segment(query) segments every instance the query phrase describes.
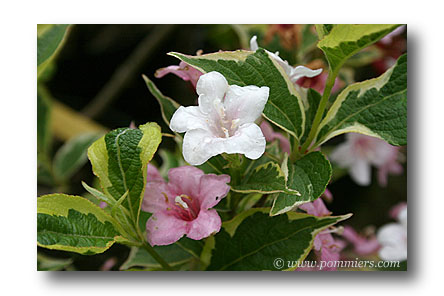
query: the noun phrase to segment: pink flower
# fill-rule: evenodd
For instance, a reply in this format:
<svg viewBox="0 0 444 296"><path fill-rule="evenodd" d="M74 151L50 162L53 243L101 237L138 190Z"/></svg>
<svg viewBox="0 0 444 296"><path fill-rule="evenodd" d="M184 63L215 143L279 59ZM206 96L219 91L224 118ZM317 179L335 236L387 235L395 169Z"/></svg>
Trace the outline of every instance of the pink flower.
<svg viewBox="0 0 444 296"><path fill-rule="evenodd" d="M373 165L379 169L378 176L378 180L381 186L385 186L387 182L387 177L388 173L399 174L402 172L403 168L398 162L399 147L393 146L382 140L377 138L355 133L348 133L346 136L346 141L338 146L330 155L330 159L341 167L348 168L351 178L358 184L364 186L369 185L371 181L371 166Z"/></svg>
<svg viewBox="0 0 444 296"><path fill-rule="evenodd" d="M195 89L199 78L203 73L184 62L182 61L177 65L173 65L163 68L157 70L155 74L156 79L157 78L161 78L167 74L170 73L174 74L179 77L185 81L190 81Z"/></svg>
<svg viewBox="0 0 444 296"><path fill-rule="evenodd" d="M282 134L278 132L274 132L273 128L272 127L267 121L263 121L260 125L260 127L265 138L267 142L272 142L275 140L279 140L280 146L283 152L290 154L290 142L288 138L287 138Z"/></svg>
<svg viewBox="0 0 444 296"><path fill-rule="evenodd" d="M149 166L148 171L148 179L142 209L153 214L147 222L147 235L148 241L152 246L157 245L168 245L175 242L185 235L190 238L196 240L200 240L211 235L219 231L221 226L221 219L216 210L210 209L219 203L222 198L226 196L230 189L227 184L231 178L227 175L204 174L202 170L191 166L186 166L170 169L168 173L169 181L168 183L161 178L154 166Z"/></svg>
<svg viewBox="0 0 444 296"><path fill-rule="evenodd" d="M340 240L335 240L332 235L330 230L324 230L317 235L314 240L314 249L316 253L318 260L326 262L334 261L338 261L340 258L340 253L345 246L344 242ZM320 197L313 202L304 204L298 207L308 212L308 214L320 217L330 215L331 213L326 207L324 203ZM321 270L327 271L331 271L336 270L336 267L328 267L328 265Z"/></svg>
<svg viewBox="0 0 444 296"><path fill-rule="evenodd" d="M377 237L373 236L369 238L368 239L358 234L353 228L349 226L345 226L342 234L348 241L354 245L354 250L357 254L362 255L367 255L375 253L380 247L379 243L376 238Z"/></svg>

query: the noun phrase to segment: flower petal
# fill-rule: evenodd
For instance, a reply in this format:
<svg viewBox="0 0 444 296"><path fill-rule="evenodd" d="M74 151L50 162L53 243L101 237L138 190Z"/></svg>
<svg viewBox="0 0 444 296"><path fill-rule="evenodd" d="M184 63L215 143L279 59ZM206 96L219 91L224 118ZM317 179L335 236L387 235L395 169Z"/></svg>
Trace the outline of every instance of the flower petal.
<svg viewBox="0 0 444 296"><path fill-rule="evenodd" d="M143 200L142 205L142 210L148 212L153 213L164 210L168 207L165 196L170 196L171 194L166 182L163 180L154 180L147 182Z"/></svg>
<svg viewBox="0 0 444 296"><path fill-rule="evenodd" d="M241 125L245 123L253 123L256 119L260 117L267 102L269 94L269 87L246 86L242 87L235 85L229 87L225 97L224 104L227 115L232 119L239 119L238 125Z"/></svg>
<svg viewBox="0 0 444 296"><path fill-rule="evenodd" d="M162 175L161 177L160 173L157 168L153 165L149 163L147 167L147 181L162 180L163 180Z"/></svg>
<svg viewBox="0 0 444 296"><path fill-rule="evenodd" d="M200 240L209 236L213 233L219 232L222 223L220 218L216 210L212 209L213 210L205 210L201 209L198 217L194 220L190 222L190 227L188 231L187 236L188 237L195 240Z"/></svg>
<svg viewBox="0 0 444 296"><path fill-rule="evenodd" d="M204 114L200 111L199 107L195 106L191 106L187 107L180 106L173 115L170 122L170 129L176 132L181 133L194 129L207 129L208 126L206 122L206 118Z"/></svg>
<svg viewBox="0 0 444 296"><path fill-rule="evenodd" d="M311 78L321 74L323 70L324 69L319 69L313 70L307 67L303 66L297 66L291 70L290 78L293 83L297 81L299 79L303 77L306 77Z"/></svg>
<svg viewBox="0 0 444 296"><path fill-rule="evenodd" d="M377 238L382 247L379 251L379 255L381 259L386 260L403 260L407 259L407 228L400 224L394 223L389 223L389 224L382 226L379 230L377 234Z"/></svg>
<svg viewBox="0 0 444 296"><path fill-rule="evenodd" d="M211 132L203 129L196 129L187 132L184 137L183 144L183 154L185 161L192 165L200 165L207 161L211 157L216 155L222 153L220 149L220 145L216 145L218 142L219 138L214 137Z"/></svg>
<svg viewBox="0 0 444 296"><path fill-rule="evenodd" d="M370 185L371 181L371 167L370 165L365 159L357 158L350 168L350 175L354 181L358 184L362 186L366 186Z"/></svg>
<svg viewBox="0 0 444 296"><path fill-rule="evenodd" d="M258 48L257 37L256 35L254 36L250 39L250 50L252 51L256 51Z"/></svg>
<svg viewBox="0 0 444 296"><path fill-rule="evenodd" d="M198 100L200 109L202 113L206 114L210 113L213 109L214 105L220 102L223 98L228 88L228 83L224 76L217 72L213 71L203 75L200 77L197 83L196 90L199 96Z"/></svg>
<svg viewBox="0 0 444 296"><path fill-rule="evenodd" d="M221 149L222 151L230 154L239 153L244 154L247 158L252 159L257 159L262 156L265 151L266 141L259 126L253 123L248 123L239 127L239 128L235 135L229 138L222 139L223 148Z"/></svg>
<svg viewBox="0 0 444 296"><path fill-rule="evenodd" d="M226 175L220 175L209 174L203 175L200 179L200 184L199 189L200 187L199 195L201 206L201 210L206 210L213 207L220 202L220 200L226 196L230 190L230 186L226 184L230 182L230 176Z"/></svg>
<svg viewBox="0 0 444 296"><path fill-rule="evenodd" d="M147 237L148 241L152 246L159 245L168 245L173 243L180 239L186 233L187 227L187 222L179 219L171 215L166 214L162 212L157 212L148 220L146 225L147 229Z"/></svg>
<svg viewBox="0 0 444 296"><path fill-rule="evenodd" d="M183 194L187 195L191 197L198 197L201 182L201 178L205 173L201 170L192 166L181 166L183 167L174 168L170 169L168 173L169 181L169 187L178 195Z"/></svg>
<svg viewBox="0 0 444 296"><path fill-rule="evenodd" d="M356 158L354 153L353 152L353 146L351 142L349 141L345 141L347 142L342 143L335 148L329 156L330 159L341 167L345 168L350 166L351 165L352 165Z"/></svg>

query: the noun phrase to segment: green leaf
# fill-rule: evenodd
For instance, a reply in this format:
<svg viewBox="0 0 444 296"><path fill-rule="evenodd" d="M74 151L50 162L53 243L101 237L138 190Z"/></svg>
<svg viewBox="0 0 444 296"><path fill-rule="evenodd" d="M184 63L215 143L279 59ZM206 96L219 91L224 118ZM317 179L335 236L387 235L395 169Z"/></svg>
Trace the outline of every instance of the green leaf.
<svg viewBox="0 0 444 296"><path fill-rule="evenodd" d="M281 168L277 163L271 161L257 167L253 170L246 176L242 180L241 184L237 185L232 185L231 189L236 192L247 193L256 192L265 194L266 193L287 192L285 193L297 195L300 193L296 191L298 190L293 190L293 188L288 188L286 182L284 173Z"/></svg>
<svg viewBox="0 0 444 296"><path fill-rule="evenodd" d="M54 25L37 25L37 56L38 76L42 73L45 68L50 62L53 57L61 47L66 37L67 30L69 25L63 24L56 24Z"/></svg>
<svg viewBox="0 0 444 296"><path fill-rule="evenodd" d="M112 131L95 142L88 150L88 156L92 164L94 173L100 180L103 191L106 195L113 197L116 201L124 195L126 191L130 191L123 204L130 212L132 220L137 223L146 183L147 169L148 162L151 160L161 141L161 134L160 127L155 123L148 123L139 127L141 129L121 128Z"/></svg>
<svg viewBox="0 0 444 296"><path fill-rule="evenodd" d="M177 266L194 259L198 259L199 255L195 255L194 252L201 253L203 246L203 242L199 241L193 241L187 238L183 238L174 244L163 246L155 246L154 249L170 266ZM135 247L131 249L129 257L123 264L120 269L125 270L134 267L147 267L152 269L161 268L161 265L143 248L137 248Z"/></svg>
<svg viewBox="0 0 444 296"><path fill-rule="evenodd" d="M312 248L315 236L324 229L350 217L352 215L318 217L292 212L282 215L271 217L266 214L270 209L264 208L260 209L254 208L223 224L223 229L215 237L215 245L208 270L280 270L291 270L296 269L288 266L287 261L299 261L304 260ZM275 263L280 257L285 265L276 267Z"/></svg>
<svg viewBox="0 0 444 296"><path fill-rule="evenodd" d="M67 180L79 169L87 162L87 150L90 145L100 137L100 134L96 133L85 133L75 137L67 141L57 152L54 157L53 168L55 176L63 180Z"/></svg>
<svg viewBox="0 0 444 296"><path fill-rule="evenodd" d="M323 194L330 180L332 173L332 169L330 163L321 152L312 152L288 166L288 178L287 183L288 187L296 189L302 195L291 195L283 193L276 194L270 215L278 215L289 211L295 207L302 204L313 201Z"/></svg>
<svg viewBox="0 0 444 296"><path fill-rule="evenodd" d="M163 95L153 82L146 76L142 75L149 90L154 97L155 97L159 104L161 109L162 117L166 124L169 126L170 122L171 119L176 110L180 107L180 104L179 104L172 99L168 97Z"/></svg>
<svg viewBox="0 0 444 296"><path fill-rule="evenodd" d="M37 199L37 244L42 247L59 250L68 251L84 254L92 254L101 253L108 249L115 241L115 237L119 235L118 229L120 228L116 221L100 208L84 198L77 196L73 196L61 194L51 194L42 196Z"/></svg>
<svg viewBox="0 0 444 296"><path fill-rule="evenodd" d="M398 60L396 64L382 75L377 78L350 85L341 92L329 110L319 127L315 145L314 147L318 146L335 136L349 132L354 132L380 138L393 145L407 145L407 55L403 55Z"/></svg>
<svg viewBox="0 0 444 296"><path fill-rule="evenodd" d="M255 52L239 50L232 52L221 52L197 56L191 56L173 52L169 54L178 58L205 73L213 71L216 71L224 75L230 85L247 86L245 85L267 86L270 88L270 92L268 101L264 109L263 114L267 119L283 129L298 139L303 132L305 118L304 118L302 102L292 83L283 69L275 60L270 57L264 49L259 49Z"/></svg>
<svg viewBox="0 0 444 296"><path fill-rule="evenodd" d="M340 68L346 60L366 47L376 42L400 25L387 24L389 25L381 24L374 25L364 24L366 25L360 24L356 25L352 24L339 24L333 26L329 32L327 25L323 25L321 30L317 24L317 29L321 39L318 44L318 46L324 53L329 63L330 68L334 73L338 72Z"/></svg>
<svg viewBox="0 0 444 296"><path fill-rule="evenodd" d="M70 258L64 259L58 258L54 258L44 255L40 253L37 253L37 270L40 271L55 271L62 270L67 268L72 264L73 260Z"/></svg>
<svg viewBox="0 0 444 296"><path fill-rule="evenodd" d="M326 36L324 35L328 35L335 25L331 24L316 24L315 27L318 34L318 38L321 39L322 39Z"/></svg>
<svg viewBox="0 0 444 296"><path fill-rule="evenodd" d="M52 140L50 127L51 113L51 108L52 106L50 98L46 94L46 89L38 86L37 91L37 151L40 153L49 154L50 150L51 138Z"/></svg>

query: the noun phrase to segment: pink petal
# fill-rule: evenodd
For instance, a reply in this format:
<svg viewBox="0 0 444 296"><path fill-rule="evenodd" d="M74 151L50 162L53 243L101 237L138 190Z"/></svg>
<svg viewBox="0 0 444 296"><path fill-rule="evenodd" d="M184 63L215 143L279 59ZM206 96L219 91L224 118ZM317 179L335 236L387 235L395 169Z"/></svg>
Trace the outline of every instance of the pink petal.
<svg viewBox="0 0 444 296"><path fill-rule="evenodd" d="M200 240L209 236L213 233L219 232L222 223L220 218L216 210L212 209L213 210L201 210L198 217L194 220L189 223L189 229L187 235L190 238L196 240Z"/></svg>
<svg viewBox="0 0 444 296"><path fill-rule="evenodd" d="M274 131L272 127L267 121L263 121L260 126L260 127L267 142L272 142L275 140L279 140L282 151L285 152L290 153L290 142L285 136L280 133Z"/></svg>
<svg viewBox="0 0 444 296"><path fill-rule="evenodd" d="M330 202L333 200L333 196L331 192L327 187L325 191L323 194L324 199Z"/></svg>
<svg viewBox="0 0 444 296"><path fill-rule="evenodd" d="M203 171L195 167L191 166L181 166L183 167L174 168L170 169L168 173L169 179L169 187L178 195L183 194L187 195L191 197L195 197L199 196L200 180L204 173Z"/></svg>
<svg viewBox="0 0 444 296"><path fill-rule="evenodd" d="M226 175L220 175L209 174L201 176L200 181L200 187L199 185L200 190L198 195L200 200L201 206L201 210L206 210L213 207L220 202L221 199L225 197L228 193L230 189L229 185L226 184L230 182L230 176Z"/></svg>
<svg viewBox="0 0 444 296"><path fill-rule="evenodd" d="M158 170L154 165L150 164L148 164L147 171L147 182L158 180L163 180L163 179Z"/></svg>
<svg viewBox="0 0 444 296"><path fill-rule="evenodd" d="M165 181L161 180L156 180L147 182L145 190L144 197L142 204L142 210L147 212L154 213L160 211L166 210L168 206L165 195L169 197L174 194L171 193Z"/></svg>
<svg viewBox="0 0 444 296"><path fill-rule="evenodd" d="M162 68L156 71L155 76L157 78L161 78L167 74L171 73L179 77L185 81L190 81L195 89L196 85L199 78L202 74L203 73L182 61L178 66L174 65L166 67L167 68Z"/></svg>
<svg viewBox="0 0 444 296"><path fill-rule="evenodd" d="M169 215L162 212L157 212L148 220L146 225L147 231L147 237L148 241L152 246L159 245L168 245L173 243L180 239L186 232L187 228L187 222L179 219L172 215Z"/></svg>
<svg viewBox="0 0 444 296"><path fill-rule="evenodd" d="M379 248L380 247L379 243L376 238L377 237L371 237L370 239L366 239L365 237L359 235L353 228L349 226L345 226L344 229L342 236L348 240L348 241L354 245L354 250L357 254L362 255L366 255L375 253Z"/></svg>
<svg viewBox="0 0 444 296"><path fill-rule="evenodd" d="M308 214L320 217L320 216L324 216L332 214L331 213L326 207L322 199L319 198L314 201L310 203L306 203L298 207L306 211Z"/></svg>

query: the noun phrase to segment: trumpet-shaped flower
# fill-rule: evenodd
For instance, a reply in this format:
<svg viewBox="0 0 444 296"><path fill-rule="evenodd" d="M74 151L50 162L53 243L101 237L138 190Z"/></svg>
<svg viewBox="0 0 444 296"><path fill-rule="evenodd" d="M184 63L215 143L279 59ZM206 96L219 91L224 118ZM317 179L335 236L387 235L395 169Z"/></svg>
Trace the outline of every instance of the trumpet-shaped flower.
<svg viewBox="0 0 444 296"><path fill-rule="evenodd" d="M376 166L379 170L379 174L378 178L379 182L383 187L386 183L388 173L398 174L402 172L402 166L397 162L399 147L395 147L380 139L364 135L353 133L346 134L347 140L336 148L330 155L330 159L341 167L348 168L351 178L358 184L364 186L369 185L371 181L371 165Z"/></svg>
<svg viewBox="0 0 444 296"><path fill-rule="evenodd" d="M148 177L142 209L153 214L146 223L148 241L152 246L157 245L168 245L175 242L185 235L190 238L195 240L199 240L219 231L221 226L221 219L216 210L210 208L218 204L222 198L226 196L230 188L227 184L230 180L229 175L224 175L204 174L202 170L191 166L186 166L170 169L168 173L169 183L165 182L154 166L148 165Z"/></svg>
<svg viewBox="0 0 444 296"><path fill-rule="evenodd" d="M379 257L384 260L396 260L403 261L407 259L407 208L406 206L400 210L397 217L398 223L390 223L383 226L378 230L377 234L377 238L381 246L379 253Z"/></svg>
<svg viewBox="0 0 444 296"><path fill-rule="evenodd" d="M293 67L280 57L278 52L274 53L267 51L267 52L285 71L291 82L296 83L296 81L303 77L314 77L322 73L322 69L313 70L307 67L303 66L299 66ZM257 36L253 36L250 41L250 50L255 51L258 49Z"/></svg>
<svg viewBox="0 0 444 296"><path fill-rule="evenodd" d="M217 72L211 72L201 76L197 84L198 102L199 106L179 107L174 114L170 123L171 130L180 133L185 132L183 143L183 155L185 160L192 165L198 165L202 164L212 157L222 153L232 154L237 153L244 154L247 158L257 159L264 153L266 141L259 126L254 123L261 115L269 96L269 87L248 86L242 87L234 85L228 85L227 81L223 75Z"/></svg>
<svg viewBox="0 0 444 296"><path fill-rule="evenodd" d="M157 78L161 78L166 75L170 73L171 73L181 78L182 80L191 82L194 88L196 87L197 82L199 78L203 73L184 62L182 61L177 65L173 65L163 68L157 70L155 74L156 79Z"/></svg>

